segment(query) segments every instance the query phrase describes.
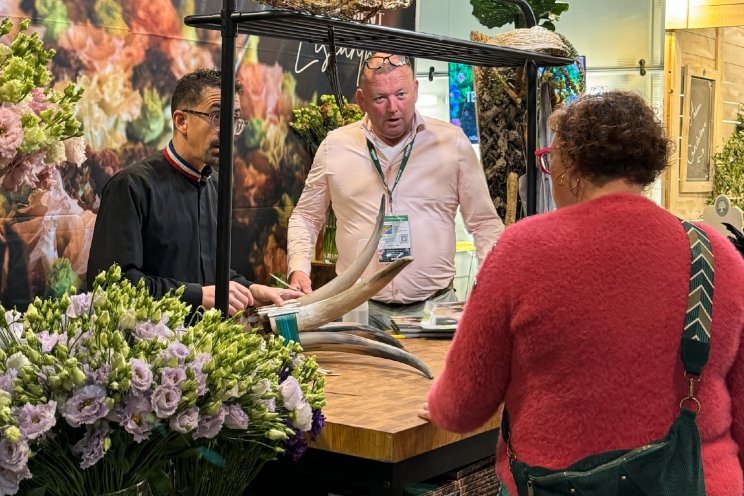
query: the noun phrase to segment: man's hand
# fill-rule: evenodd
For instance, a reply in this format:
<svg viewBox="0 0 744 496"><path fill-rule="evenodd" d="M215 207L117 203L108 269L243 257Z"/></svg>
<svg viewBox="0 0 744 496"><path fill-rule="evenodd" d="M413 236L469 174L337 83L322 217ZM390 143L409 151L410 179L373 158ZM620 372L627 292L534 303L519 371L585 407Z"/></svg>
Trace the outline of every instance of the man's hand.
<svg viewBox="0 0 744 496"><path fill-rule="evenodd" d="M289 285L293 288L307 294L311 293L313 291L311 281L309 275L301 271L295 271L290 274Z"/></svg>
<svg viewBox="0 0 744 496"><path fill-rule="evenodd" d="M274 304L281 307L284 303L284 300L294 299L303 296L302 292L290 289L280 288L275 288L259 284L254 284L249 287L256 305L261 305Z"/></svg>
<svg viewBox="0 0 744 496"><path fill-rule="evenodd" d="M254 296L248 288L234 281L230 281L228 291L228 313L231 316L249 306L253 306L255 302ZM208 309L214 308L215 304L215 298L216 286L202 286L202 306Z"/></svg>

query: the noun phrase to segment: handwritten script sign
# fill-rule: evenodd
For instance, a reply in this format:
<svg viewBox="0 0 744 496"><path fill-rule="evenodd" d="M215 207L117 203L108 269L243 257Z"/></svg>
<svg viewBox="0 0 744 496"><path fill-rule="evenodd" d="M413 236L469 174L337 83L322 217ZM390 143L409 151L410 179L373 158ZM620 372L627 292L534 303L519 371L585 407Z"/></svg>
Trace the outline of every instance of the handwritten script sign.
<svg viewBox="0 0 744 496"><path fill-rule="evenodd" d="M713 115L714 80L693 76L690 80L690 88L688 89L690 97L689 110L689 120L687 146L687 181L709 181L711 172L711 155Z"/></svg>

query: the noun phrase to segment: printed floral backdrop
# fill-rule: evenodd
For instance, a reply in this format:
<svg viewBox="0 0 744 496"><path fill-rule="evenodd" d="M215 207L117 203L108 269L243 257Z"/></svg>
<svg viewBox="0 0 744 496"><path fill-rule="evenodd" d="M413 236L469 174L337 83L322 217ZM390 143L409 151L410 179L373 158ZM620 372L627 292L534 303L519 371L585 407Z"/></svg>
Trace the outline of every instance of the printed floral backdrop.
<svg viewBox="0 0 744 496"><path fill-rule="evenodd" d="M183 24L184 15L218 13L223 3L215 0L0 0L0 17L28 18L47 46L57 50L52 65L56 88L73 81L85 89L78 111L87 145L87 160L81 167L63 163L51 188L41 191L4 183L0 192L0 298L4 305L24 307L34 296L55 295L70 284L83 285L100 191L110 177L134 161L162 148L171 136L170 93L177 79L197 67L220 68L220 36L218 31L192 29ZM269 273L286 271L286 228L289 215L300 194L312 158L288 127L292 109L331 91L323 70L327 62L327 47L286 40L238 36L237 75L246 86L240 102L249 126L237 140L234 169L232 266L254 280L265 282ZM351 99L364 52L339 49L339 70L344 95ZM403 11L379 16L371 22L413 29L415 5ZM265 8L252 2L238 1L238 10L254 11Z"/></svg>

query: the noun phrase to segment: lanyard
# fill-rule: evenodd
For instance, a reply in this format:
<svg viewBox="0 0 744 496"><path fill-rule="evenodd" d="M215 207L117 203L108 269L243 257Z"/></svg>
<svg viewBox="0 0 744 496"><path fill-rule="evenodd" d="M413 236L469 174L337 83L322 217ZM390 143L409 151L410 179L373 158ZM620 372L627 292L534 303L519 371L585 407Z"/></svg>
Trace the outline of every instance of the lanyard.
<svg viewBox="0 0 744 496"><path fill-rule="evenodd" d="M399 181L406 166L412 151L415 139L415 136L405 148L402 161L394 182L392 188L388 187L383 174L378 155L372 142L368 139L366 140L370 156L384 186L387 193L392 212L392 194Z"/></svg>

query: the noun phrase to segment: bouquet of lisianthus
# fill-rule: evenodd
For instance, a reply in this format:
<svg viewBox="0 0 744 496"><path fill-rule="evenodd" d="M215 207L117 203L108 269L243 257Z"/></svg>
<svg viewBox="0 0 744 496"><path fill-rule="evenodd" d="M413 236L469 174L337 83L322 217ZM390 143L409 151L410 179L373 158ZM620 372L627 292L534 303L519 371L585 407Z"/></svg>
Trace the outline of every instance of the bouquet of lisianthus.
<svg viewBox="0 0 744 496"><path fill-rule="evenodd" d="M263 462L305 441L305 433L316 434L322 425L323 383L313 359L302 358L296 345L285 346L280 338L265 338L244 328L236 319L223 320L218 311L207 311L192 327L185 324L190 308L179 300L180 292L158 299L151 297L142 283L136 286L120 280L121 270L115 266L97 276L91 293L33 302L24 314L0 309L0 494L15 494L21 488L25 494L95 495L118 491L146 480L155 494L182 493L201 482L194 479L199 470L221 471L218 482L223 483L233 475L226 470L231 462L260 467ZM221 494L219 488L190 494ZM246 486L255 470L244 480L232 483Z"/></svg>
<svg viewBox="0 0 744 496"><path fill-rule="evenodd" d="M288 124L305 143L313 157L319 145L330 131L360 120L365 115L358 105L349 103L344 99L343 105L340 110L333 95L322 95L320 99L321 105L313 103L307 106L293 110L294 120Z"/></svg>
<svg viewBox="0 0 744 496"><path fill-rule="evenodd" d="M42 42L36 33L26 34L30 22L27 18L19 23L19 32L8 46L0 42L0 122L3 132L0 136L0 181L5 190L16 191L22 184L34 188L44 186L51 180L50 168L64 161L80 165L85 159L85 145L82 138L81 124L74 116L74 106L82 94L82 89L70 83L60 92L51 87L52 76L47 66L54 54L55 50L45 50ZM7 17L0 24L0 38L9 35L15 26Z"/></svg>

